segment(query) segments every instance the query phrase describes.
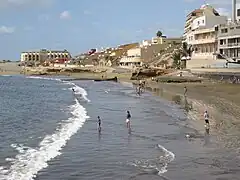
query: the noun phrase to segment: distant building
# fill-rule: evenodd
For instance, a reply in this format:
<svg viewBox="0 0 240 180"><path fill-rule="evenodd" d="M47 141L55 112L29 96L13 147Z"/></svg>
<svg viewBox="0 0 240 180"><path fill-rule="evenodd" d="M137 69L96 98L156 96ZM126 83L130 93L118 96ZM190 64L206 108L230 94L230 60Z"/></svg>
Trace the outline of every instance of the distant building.
<svg viewBox="0 0 240 180"><path fill-rule="evenodd" d="M218 34L218 25L222 24L226 24L228 20L226 16L221 16L212 6L208 5L204 5L199 9L195 10L188 15L186 22L184 36L184 42L188 43L188 48L190 48L192 52L191 55L191 60L187 60L187 68L200 67L209 67L216 63L217 58L216 53L218 50L218 40L217 42Z"/></svg>
<svg viewBox="0 0 240 180"><path fill-rule="evenodd" d="M210 28L214 27L214 25L225 23L227 18L226 16L220 16L220 14L211 6L207 4L206 5L202 5L200 8L193 11L187 15L185 25L183 37L183 40L188 43L188 41L193 37L188 35L192 33L191 32L199 28Z"/></svg>
<svg viewBox="0 0 240 180"><path fill-rule="evenodd" d="M180 37L181 38L176 37L178 38L169 38L165 36L161 36L163 37L154 37L150 40L143 40L141 44L140 42L140 47L145 47L158 44L158 45L161 44L181 44L183 39Z"/></svg>
<svg viewBox="0 0 240 180"><path fill-rule="evenodd" d="M228 23L222 24L218 26L218 54L225 58L228 62L236 62L240 63L240 2L235 1L237 0L232 0L232 21Z"/></svg>
<svg viewBox="0 0 240 180"><path fill-rule="evenodd" d="M192 57L191 55L192 60L197 59L197 60L202 59L214 59L216 58L215 54L217 51L217 32L215 27L211 28L199 29L192 32L191 34L193 38L189 42L192 46L191 48L193 52L192 53Z"/></svg>
<svg viewBox="0 0 240 180"><path fill-rule="evenodd" d="M32 51L22 52L21 55L21 62L36 61L44 61L50 59L69 59L71 58L71 54L66 50L52 50L42 49L38 51Z"/></svg>
<svg viewBox="0 0 240 180"><path fill-rule="evenodd" d="M220 25L218 30L218 52L221 54L233 59L234 60L240 60L240 22L238 23L234 23L230 24Z"/></svg>

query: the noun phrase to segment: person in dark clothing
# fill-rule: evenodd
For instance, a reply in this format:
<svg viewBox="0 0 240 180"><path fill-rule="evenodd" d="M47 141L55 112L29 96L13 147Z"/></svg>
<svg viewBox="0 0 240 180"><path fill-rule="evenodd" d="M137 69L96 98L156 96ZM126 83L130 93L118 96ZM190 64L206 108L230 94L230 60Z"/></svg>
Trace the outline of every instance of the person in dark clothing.
<svg viewBox="0 0 240 180"><path fill-rule="evenodd" d="M184 96L186 96L187 92L187 88L188 87L184 86Z"/></svg>
<svg viewBox="0 0 240 180"><path fill-rule="evenodd" d="M101 130L101 120L99 115L98 117L98 127L99 133Z"/></svg>
<svg viewBox="0 0 240 180"><path fill-rule="evenodd" d="M126 120L127 128L130 128L130 123L131 115L129 111L127 111L127 119Z"/></svg>
<svg viewBox="0 0 240 180"><path fill-rule="evenodd" d="M72 89L73 93L75 93L75 89L73 87Z"/></svg>

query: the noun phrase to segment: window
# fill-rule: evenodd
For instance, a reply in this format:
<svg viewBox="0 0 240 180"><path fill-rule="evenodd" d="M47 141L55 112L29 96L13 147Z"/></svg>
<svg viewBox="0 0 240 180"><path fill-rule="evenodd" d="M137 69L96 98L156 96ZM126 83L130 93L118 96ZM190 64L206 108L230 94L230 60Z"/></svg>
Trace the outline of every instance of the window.
<svg viewBox="0 0 240 180"><path fill-rule="evenodd" d="M198 21L198 25L200 25L200 21Z"/></svg>
<svg viewBox="0 0 240 180"><path fill-rule="evenodd" d="M240 29L240 26L237 26L236 29Z"/></svg>
<svg viewBox="0 0 240 180"><path fill-rule="evenodd" d="M237 16L240 16L240 9L237 9Z"/></svg>
<svg viewBox="0 0 240 180"><path fill-rule="evenodd" d="M203 25L204 24L204 20L202 20Z"/></svg>
<svg viewBox="0 0 240 180"><path fill-rule="evenodd" d="M226 28L222 29L221 28L221 33L227 33L228 31L228 29Z"/></svg>
<svg viewBox="0 0 240 180"><path fill-rule="evenodd" d="M230 30L233 30L234 28L235 27L230 27Z"/></svg>

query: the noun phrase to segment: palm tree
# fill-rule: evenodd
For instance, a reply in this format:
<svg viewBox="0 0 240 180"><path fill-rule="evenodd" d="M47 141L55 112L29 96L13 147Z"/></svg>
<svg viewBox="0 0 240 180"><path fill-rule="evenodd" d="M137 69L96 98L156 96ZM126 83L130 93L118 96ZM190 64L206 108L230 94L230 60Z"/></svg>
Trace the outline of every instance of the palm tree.
<svg viewBox="0 0 240 180"><path fill-rule="evenodd" d="M157 31L156 36L158 37L162 37L162 35L163 35L161 31Z"/></svg>

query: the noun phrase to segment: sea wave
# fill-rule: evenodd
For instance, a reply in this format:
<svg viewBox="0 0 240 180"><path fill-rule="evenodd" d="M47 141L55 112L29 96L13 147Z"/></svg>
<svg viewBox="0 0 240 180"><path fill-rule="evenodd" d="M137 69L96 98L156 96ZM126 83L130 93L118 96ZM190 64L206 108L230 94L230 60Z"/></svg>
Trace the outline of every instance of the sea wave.
<svg viewBox="0 0 240 180"><path fill-rule="evenodd" d="M175 158L175 154L172 152L168 150L164 147L158 143L157 148L160 150L164 153L163 155L158 157L154 159L144 160L137 160L129 164L136 167L144 171L145 172L161 175L167 172L167 168L169 163L173 161Z"/></svg>
<svg viewBox="0 0 240 180"><path fill-rule="evenodd" d="M61 79L57 78L44 77L40 76L28 76L25 78L34 79L38 79L49 80L62 81Z"/></svg>
<svg viewBox="0 0 240 180"><path fill-rule="evenodd" d="M48 161L49 161L57 156L61 155L61 150L66 144L69 139L82 127L85 122L89 117L85 108L82 106L77 98L75 98L75 104L69 106L72 116L66 120L64 120L60 123L60 127L57 127L54 133L49 135L45 136L39 144L39 146L35 148L28 147L20 144L12 144L11 146L17 150L18 154L13 158L6 158L6 161L12 163L8 166L0 166L0 180L33 180L36 176L39 171L48 166ZM82 88L74 84L80 94L87 100L87 95L86 91ZM47 79L45 78L32 77L30 78L43 79ZM49 80L59 80L52 78L46 78Z"/></svg>

